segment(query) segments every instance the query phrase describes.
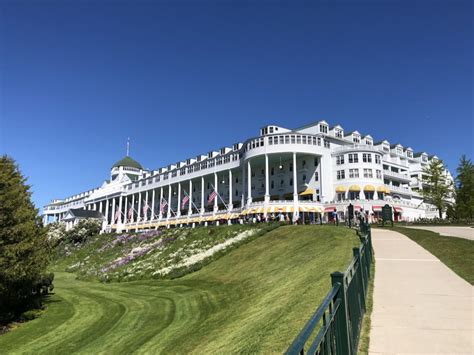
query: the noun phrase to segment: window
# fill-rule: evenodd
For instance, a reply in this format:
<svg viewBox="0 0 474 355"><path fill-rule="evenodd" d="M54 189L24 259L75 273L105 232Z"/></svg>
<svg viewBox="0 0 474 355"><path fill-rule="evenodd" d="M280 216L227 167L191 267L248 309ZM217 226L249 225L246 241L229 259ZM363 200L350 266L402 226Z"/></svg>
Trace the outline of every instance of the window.
<svg viewBox="0 0 474 355"><path fill-rule="evenodd" d="M340 155L336 157L336 164L339 165L344 164L344 155Z"/></svg>
<svg viewBox="0 0 474 355"><path fill-rule="evenodd" d="M349 199L352 200L358 200L359 198L360 193L358 192L351 191L350 193L349 191Z"/></svg>
<svg viewBox="0 0 474 355"><path fill-rule="evenodd" d="M342 130L338 129L336 129L335 132L335 136L339 138L342 138Z"/></svg>
<svg viewBox="0 0 474 355"><path fill-rule="evenodd" d="M271 184L270 188L271 187L272 190L274 187L274 182L272 179Z"/></svg>
<svg viewBox="0 0 474 355"><path fill-rule="evenodd" d="M345 199L345 193L337 193L337 201L344 201Z"/></svg>
<svg viewBox="0 0 474 355"><path fill-rule="evenodd" d="M349 169L349 178L359 178L359 169Z"/></svg>
<svg viewBox="0 0 474 355"><path fill-rule="evenodd" d="M364 178L373 178L373 174L372 169L364 169Z"/></svg>
<svg viewBox="0 0 474 355"><path fill-rule="evenodd" d="M345 178L345 171L343 170L338 170L337 173L337 180L341 180Z"/></svg>
<svg viewBox="0 0 474 355"><path fill-rule="evenodd" d="M396 149L396 153L400 155L404 154L403 153L403 152L401 147L397 147Z"/></svg>
<svg viewBox="0 0 474 355"><path fill-rule="evenodd" d="M381 164L381 157L379 155L375 155L375 163L377 164Z"/></svg>
<svg viewBox="0 0 474 355"><path fill-rule="evenodd" d="M368 200L373 200L374 198L374 192L370 192L366 191L364 192L365 196L365 199Z"/></svg>
<svg viewBox="0 0 474 355"><path fill-rule="evenodd" d="M302 162L302 168L305 168L306 164L306 162L304 159Z"/></svg>
<svg viewBox="0 0 474 355"><path fill-rule="evenodd" d="M389 147L385 145L383 145L383 151L388 152L390 151Z"/></svg>
<svg viewBox="0 0 474 355"><path fill-rule="evenodd" d="M352 154L350 154L348 155L349 161L349 163L358 163L358 154L356 153Z"/></svg>
<svg viewBox="0 0 474 355"><path fill-rule="evenodd" d="M363 162L366 163L371 163L372 161L372 155L370 154L364 153L363 156Z"/></svg>
<svg viewBox="0 0 474 355"><path fill-rule="evenodd" d="M293 186L293 180L294 179L290 178L290 186Z"/></svg>
<svg viewBox="0 0 474 355"><path fill-rule="evenodd" d="M322 124L319 125L320 131L322 133L323 133L327 134L328 130L328 127L326 125Z"/></svg>
<svg viewBox="0 0 474 355"><path fill-rule="evenodd" d="M372 145L372 141L368 139L366 139L365 142L366 145Z"/></svg>
<svg viewBox="0 0 474 355"><path fill-rule="evenodd" d="M294 165L290 164L289 171L292 172L293 170L293 166Z"/></svg>
<svg viewBox="0 0 474 355"><path fill-rule="evenodd" d="M315 181L319 181L319 174L316 170L314 174Z"/></svg>
<svg viewBox="0 0 474 355"><path fill-rule="evenodd" d="M378 179L382 179L382 171L380 170L376 170L376 178Z"/></svg>
<svg viewBox="0 0 474 355"><path fill-rule="evenodd" d="M360 137L358 136L353 136L353 142L356 143L360 143Z"/></svg>
<svg viewBox="0 0 474 355"><path fill-rule="evenodd" d="M304 173L302 176L302 181L303 183L306 182L306 176Z"/></svg>
<svg viewBox="0 0 474 355"><path fill-rule="evenodd" d="M274 173L274 167L272 167L271 170L271 174L273 177Z"/></svg>
<svg viewBox="0 0 474 355"><path fill-rule="evenodd" d="M314 158L314 166L317 167L319 162L318 159L319 158Z"/></svg>

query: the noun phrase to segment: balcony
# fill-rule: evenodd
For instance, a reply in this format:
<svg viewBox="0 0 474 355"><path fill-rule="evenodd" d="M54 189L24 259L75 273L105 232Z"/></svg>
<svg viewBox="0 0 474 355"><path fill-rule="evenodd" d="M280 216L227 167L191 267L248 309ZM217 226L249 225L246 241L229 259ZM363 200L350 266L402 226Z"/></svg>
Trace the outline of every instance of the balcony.
<svg viewBox="0 0 474 355"><path fill-rule="evenodd" d="M390 191L407 195L413 195L411 188L398 186L391 185L385 184L385 185Z"/></svg>
<svg viewBox="0 0 474 355"><path fill-rule="evenodd" d="M333 153L339 153L353 151L369 151L378 152L382 154L384 153L381 149L381 148L370 145L360 144L354 144L350 145L347 145L335 148Z"/></svg>
<svg viewBox="0 0 474 355"><path fill-rule="evenodd" d="M398 181L409 182L411 181L411 179L408 175L399 173L398 172L394 172L390 170L386 169L384 169L383 172L384 176L392 178L398 180Z"/></svg>

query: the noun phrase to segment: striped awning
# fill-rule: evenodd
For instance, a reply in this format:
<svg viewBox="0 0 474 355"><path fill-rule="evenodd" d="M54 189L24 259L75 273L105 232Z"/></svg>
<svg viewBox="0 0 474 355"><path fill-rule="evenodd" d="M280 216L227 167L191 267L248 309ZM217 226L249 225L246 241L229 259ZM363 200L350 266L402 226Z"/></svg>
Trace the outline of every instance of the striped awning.
<svg viewBox="0 0 474 355"><path fill-rule="evenodd" d="M321 213L323 211L321 207L315 206L299 206L298 210L300 211L298 212L306 212L317 213Z"/></svg>
<svg viewBox="0 0 474 355"><path fill-rule="evenodd" d="M402 211L403 213L403 209L400 207L394 207L394 211L397 212L401 213Z"/></svg>
<svg viewBox="0 0 474 355"><path fill-rule="evenodd" d="M352 185L349 187L349 191L357 192L361 191L361 190L360 186L356 185Z"/></svg>
<svg viewBox="0 0 474 355"><path fill-rule="evenodd" d="M307 189L300 193L298 194L301 196L311 195L315 194L315 190L311 188L307 188Z"/></svg>
<svg viewBox="0 0 474 355"><path fill-rule="evenodd" d="M325 207L324 212L334 212L336 211L336 207L332 206L328 206L330 207Z"/></svg>
<svg viewBox="0 0 474 355"><path fill-rule="evenodd" d="M346 187L344 186L337 186L336 188L336 192L343 193L341 192L346 192Z"/></svg>
<svg viewBox="0 0 474 355"><path fill-rule="evenodd" d="M364 187L364 191L372 192L375 191L375 187L372 185L365 185Z"/></svg>
<svg viewBox="0 0 474 355"><path fill-rule="evenodd" d="M378 211L382 211L382 206L374 206L376 205L372 206L372 210L377 212Z"/></svg>

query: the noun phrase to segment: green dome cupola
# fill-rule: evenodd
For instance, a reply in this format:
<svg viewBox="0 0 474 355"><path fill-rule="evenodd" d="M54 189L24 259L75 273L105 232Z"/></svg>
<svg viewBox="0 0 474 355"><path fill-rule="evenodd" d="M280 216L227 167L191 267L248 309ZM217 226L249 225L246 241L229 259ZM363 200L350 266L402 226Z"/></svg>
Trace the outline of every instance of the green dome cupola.
<svg viewBox="0 0 474 355"><path fill-rule="evenodd" d="M143 170L143 168L140 163L128 156L127 156L122 159L116 162L112 167L112 168L119 167L128 167L135 168L141 170Z"/></svg>

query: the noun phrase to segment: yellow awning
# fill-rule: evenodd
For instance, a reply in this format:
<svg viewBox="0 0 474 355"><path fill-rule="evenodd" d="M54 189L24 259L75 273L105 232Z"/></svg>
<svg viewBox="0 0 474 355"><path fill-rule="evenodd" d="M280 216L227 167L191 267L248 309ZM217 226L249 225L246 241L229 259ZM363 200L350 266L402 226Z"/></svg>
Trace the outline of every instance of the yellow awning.
<svg viewBox="0 0 474 355"><path fill-rule="evenodd" d="M311 195L315 194L315 190L311 188L307 188L306 190L298 194L301 196L310 195Z"/></svg>
<svg viewBox="0 0 474 355"><path fill-rule="evenodd" d="M378 192L386 192L386 187L384 186L378 186L377 189Z"/></svg>
<svg viewBox="0 0 474 355"><path fill-rule="evenodd" d="M364 190L365 191L371 192L375 191L375 187L372 185L365 185Z"/></svg>
<svg viewBox="0 0 474 355"><path fill-rule="evenodd" d="M337 186L336 188L336 192L343 193L341 192L346 192L346 187L344 186Z"/></svg>
<svg viewBox="0 0 474 355"><path fill-rule="evenodd" d="M356 185L352 185L349 187L349 191L353 191L357 192L362 190L361 189L360 186Z"/></svg>

